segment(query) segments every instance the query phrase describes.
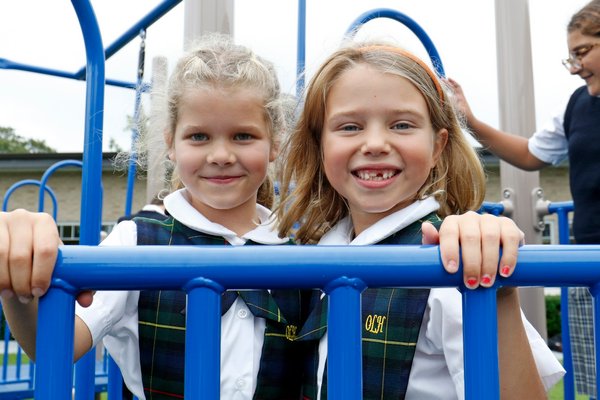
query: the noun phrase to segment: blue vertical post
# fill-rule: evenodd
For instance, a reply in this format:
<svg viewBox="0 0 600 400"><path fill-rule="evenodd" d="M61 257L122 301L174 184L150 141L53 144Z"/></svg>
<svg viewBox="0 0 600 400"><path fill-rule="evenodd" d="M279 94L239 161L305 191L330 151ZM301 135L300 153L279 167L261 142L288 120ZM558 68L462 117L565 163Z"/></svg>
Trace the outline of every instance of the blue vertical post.
<svg viewBox="0 0 600 400"><path fill-rule="evenodd" d="M223 288L211 281L203 279L195 279L187 285L188 298L186 315L185 364L185 370L184 387L186 398L197 399L218 400L220 396L220 341L221 293Z"/></svg>
<svg viewBox="0 0 600 400"><path fill-rule="evenodd" d="M600 329L598 329L598 318L600 315L600 299L598 295L600 290L600 283L596 283L594 286L590 287L590 291L593 296L594 312L594 344L595 354L596 382L600 382ZM596 394L590 398L597 399L598 397L598 384L596 384Z"/></svg>
<svg viewBox="0 0 600 400"><path fill-rule="evenodd" d="M86 111L83 158L82 190L80 226L80 245L98 245L101 227L102 204L101 185L103 115L104 101L105 67L104 51L99 27L92 7L89 0L71 0L77 15L85 43L86 53ZM94 395L95 363L95 352L90 352L77 362L75 378L75 400L93 400Z"/></svg>
<svg viewBox="0 0 600 400"><path fill-rule="evenodd" d="M564 400L575 400L575 394L574 371L573 364L570 334L569 319L569 287L561 287L561 337L563 357L563 363L566 373L563 378L563 384ZM573 202L554 202L549 205L548 211L557 215L558 222L559 244L570 244L568 213L573 210Z"/></svg>
<svg viewBox="0 0 600 400"><path fill-rule="evenodd" d="M35 399L40 400L70 399L72 395L73 355L74 311L74 293L68 289L60 288L51 288L44 297L39 299L38 331L45 334L37 336L36 351L36 368Z"/></svg>
<svg viewBox="0 0 600 400"><path fill-rule="evenodd" d="M463 315L464 357L465 399L469 400L484 399L489 400L500 399L499 384L498 345L497 333L496 288L482 289L476 290L463 289Z"/></svg>
<svg viewBox="0 0 600 400"><path fill-rule="evenodd" d="M297 38L297 67L296 71L297 75L296 86L296 96L300 99L304 90L305 82L305 63L306 41L306 0L298 0L298 15Z"/></svg>
<svg viewBox="0 0 600 400"><path fill-rule="evenodd" d="M139 133L139 125L141 101L141 97L143 86L143 82L145 59L145 29L140 32L141 40L138 61L137 79L135 99L135 104L131 142L131 150L129 162L127 188L125 209L124 214L129 216L132 212L132 205L135 185L137 156L137 145Z"/></svg>
<svg viewBox="0 0 600 400"><path fill-rule="evenodd" d="M366 287L364 283L357 279L350 279L343 277L335 280L324 289L329 296L328 325L328 357L327 361L328 393L328 398L332 400L362 400L362 348L361 325L361 293Z"/></svg>

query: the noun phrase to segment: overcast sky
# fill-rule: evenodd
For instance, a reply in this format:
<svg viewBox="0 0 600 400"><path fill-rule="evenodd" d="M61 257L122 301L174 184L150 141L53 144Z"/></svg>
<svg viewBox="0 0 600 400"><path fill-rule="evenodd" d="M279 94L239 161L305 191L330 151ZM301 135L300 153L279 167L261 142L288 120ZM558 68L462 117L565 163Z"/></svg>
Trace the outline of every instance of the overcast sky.
<svg viewBox="0 0 600 400"><path fill-rule="evenodd" d="M309 76L324 57L338 46L344 33L354 19L364 12L378 7L393 8L406 14L424 28L438 49L447 74L461 83L476 115L494 125L498 125L498 104L494 8L494 0L413 0L401 1L335 0L307 0L307 72ZM80 152L83 147L85 88L84 82L18 71L0 69L0 126L13 127L18 135L46 140L49 145L63 152ZM0 57L22 63L71 72L79 70L85 63L85 52L78 22L70 2L41 0L0 1ZM571 15L588 0L529 0L536 104L536 119L538 126L562 109L572 91L584 83L580 78L570 76L559 61L567 56L565 27ZM295 93L297 2L290 0L236 0L234 34L239 42L250 46L260 54L276 63L284 91ZM160 2L156 0L92 0L106 47ZM160 55L167 57L171 67L183 48L183 2L147 31L146 82L151 78L151 58ZM106 89L104 121L104 141L106 150L111 137L124 148L129 148L131 133L126 130L126 117L134 112L134 91L110 86ZM132 82L136 80L137 57L140 40L136 39L106 62L106 77ZM377 37L383 35L395 38L417 54L424 55L424 50L412 33L395 21L379 20L370 22L360 31L360 36Z"/></svg>

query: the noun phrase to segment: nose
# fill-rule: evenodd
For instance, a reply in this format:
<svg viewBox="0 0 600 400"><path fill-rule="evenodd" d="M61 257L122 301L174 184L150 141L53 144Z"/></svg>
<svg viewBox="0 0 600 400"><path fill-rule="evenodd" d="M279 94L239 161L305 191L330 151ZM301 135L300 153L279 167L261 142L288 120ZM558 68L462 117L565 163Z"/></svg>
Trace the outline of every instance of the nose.
<svg viewBox="0 0 600 400"><path fill-rule="evenodd" d="M361 149L362 153L366 155L376 156L389 153L391 149L391 147L388 141L388 133L385 128L379 127L372 127L374 128L367 129L364 133L364 141L363 145Z"/></svg>
<svg viewBox="0 0 600 400"><path fill-rule="evenodd" d="M221 166L235 163L236 159L235 153L225 144L221 143L215 143L212 147L207 157L207 162L213 164Z"/></svg>
<svg viewBox="0 0 600 400"><path fill-rule="evenodd" d="M576 75L580 73L582 71L583 67L581 63L582 62L578 62L574 64L571 64L569 68L569 73L572 75Z"/></svg>

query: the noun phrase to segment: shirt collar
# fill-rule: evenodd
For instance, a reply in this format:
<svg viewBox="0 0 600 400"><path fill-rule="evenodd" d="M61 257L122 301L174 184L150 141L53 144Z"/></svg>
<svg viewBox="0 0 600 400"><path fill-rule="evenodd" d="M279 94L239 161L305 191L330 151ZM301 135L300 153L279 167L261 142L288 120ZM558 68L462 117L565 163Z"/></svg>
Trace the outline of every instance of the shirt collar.
<svg viewBox="0 0 600 400"><path fill-rule="evenodd" d="M169 214L183 224L197 231L216 236L221 236L233 245L244 245L248 239L261 244L282 244L287 243L289 239L279 237L276 229L277 223L270 210L258 204L256 206L260 224L254 229L244 234L241 238L232 231L225 227L209 220L190 204L185 195L185 189L181 189L172 193L165 197L164 202L165 207Z"/></svg>
<svg viewBox="0 0 600 400"><path fill-rule="evenodd" d="M392 214L387 216L365 230L352 240L353 227L350 215L340 221L319 240L319 245L368 245L377 243L389 236L399 231L423 217L439 209L439 204L433 197L429 197L423 200L419 200L412 204Z"/></svg>

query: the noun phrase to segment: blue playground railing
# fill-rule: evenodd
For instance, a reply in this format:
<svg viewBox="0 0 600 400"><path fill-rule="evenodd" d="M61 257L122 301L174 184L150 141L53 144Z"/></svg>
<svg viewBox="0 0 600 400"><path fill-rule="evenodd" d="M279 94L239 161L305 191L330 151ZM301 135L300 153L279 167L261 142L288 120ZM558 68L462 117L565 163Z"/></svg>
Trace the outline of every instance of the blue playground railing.
<svg viewBox="0 0 600 400"><path fill-rule="evenodd" d="M328 326L329 342L328 358L329 378L328 392L331 399L357 400L361 398L362 388L360 310L360 293L367 287L462 287L462 273L449 275L442 269L438 246L243 246L239 247L207 246L184 247L148 246L142 248L105 248L94 246L70 246L62 248L57 262L51 291L40 300L38 331L45 333L38 336L35 399L66 399L71 394L74 296L81 290L144 290L151 289L184 290L188 293L185 390L187 399L219 399L220 339L220 294L225 289L323 288L330 297ZM599 316L600 246L531 245L520 248L517 268L510 278L498 278L496 286L489 289L463 290L464 350L466 399L499 399L499 390L496 308L496 290L499 285L522 286L589 286L594 297L595 314ZM599 340L597 328L594 339Z"/></svg>

